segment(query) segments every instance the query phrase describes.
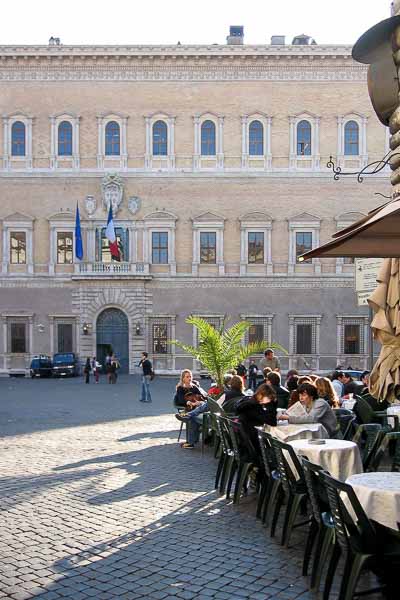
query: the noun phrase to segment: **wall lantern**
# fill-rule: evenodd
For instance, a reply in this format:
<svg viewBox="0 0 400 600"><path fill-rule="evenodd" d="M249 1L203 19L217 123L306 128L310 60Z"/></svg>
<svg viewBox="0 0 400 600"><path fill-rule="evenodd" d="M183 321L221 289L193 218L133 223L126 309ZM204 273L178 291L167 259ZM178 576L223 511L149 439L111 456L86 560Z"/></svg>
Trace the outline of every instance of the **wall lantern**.
<svg viewBox="0 0 400 600"><path fill-rule="evenodd" d="M88 335L91 326L86 322L84 322L82 327L82 331L84 335Z"/></svg>
<svg viewBox="0 0 400 600"><path fill-rule="evenodd" d="M41 323L40 322L37 326L38 331L39 333L43 333L45 329L44 325Z"/></svg>
<svg viewBox="0 0 400 600"><path fill-rule="evenodd" d="M140 336L141 334L141 326L139 322L137 322L135 326L135 332L137 336Z"/></svg>

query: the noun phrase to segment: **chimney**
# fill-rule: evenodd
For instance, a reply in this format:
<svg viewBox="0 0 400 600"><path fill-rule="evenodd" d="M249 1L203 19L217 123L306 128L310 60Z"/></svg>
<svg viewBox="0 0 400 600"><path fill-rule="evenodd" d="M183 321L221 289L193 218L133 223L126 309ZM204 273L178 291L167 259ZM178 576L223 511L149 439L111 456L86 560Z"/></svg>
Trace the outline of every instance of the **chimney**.
<svg viewBox="0 0 400 600"><path fill-rule="evenodd" d="M285 36L281 35L275 35L271 36L271 45L285 45Z"/></svg>
<svg viewBox="0 0 400 600"><path fill-rule="evenodd" d="M226 39L228 45L243 45L244 41L244 27L242 26L230 26L229 35Z"/></svg>
<svg viewBox="0 0 400 600"><path fill-rule="evenodd" d="M292 45L315 45L317 44L315 40L309 36L305 34L300 34L302 35L295 36L292 41Z"/></svg>

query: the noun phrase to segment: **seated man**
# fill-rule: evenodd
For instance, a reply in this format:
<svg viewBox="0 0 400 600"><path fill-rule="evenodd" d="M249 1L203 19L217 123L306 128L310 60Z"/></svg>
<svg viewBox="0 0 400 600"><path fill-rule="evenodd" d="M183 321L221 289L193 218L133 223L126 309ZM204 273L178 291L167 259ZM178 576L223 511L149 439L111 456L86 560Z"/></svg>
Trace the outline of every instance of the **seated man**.
<svg viewBox="0 0 400 600"><path fill-rule="evenodd" d="M288 404L290 396L290 392L285 388L281 384L281 375L277 372L271 372L267 374L266 381L268 383L271 385L276 395L277 404L277 408L281 408L285 409L288 408Z"/></svg>

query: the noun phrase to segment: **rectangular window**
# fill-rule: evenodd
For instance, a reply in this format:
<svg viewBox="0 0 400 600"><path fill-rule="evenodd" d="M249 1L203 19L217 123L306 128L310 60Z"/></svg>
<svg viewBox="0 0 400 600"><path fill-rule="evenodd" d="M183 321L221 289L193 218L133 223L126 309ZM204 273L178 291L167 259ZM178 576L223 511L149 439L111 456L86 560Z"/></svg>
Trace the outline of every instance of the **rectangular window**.
<svg viewBox="0 0 400 600"><path fill-rule="evenodd" d="M216 264L216 232L200 232L200 263L205 264Z"/></svg>
<svg viewBox="0 0 400 600"><path fill-rule="evenodd" d="M152 328L153 354L168 354L168 328L167 324L153 324Z"/></svg>
<svg viewBox="0 0 400 600"><path fill-rule="evenodd" d="M26 323L11 323L10 328L11 349L11 353L26 353Z"/></svg>
<svg viewBox="0 0 400 600"><path fill-rule="evenodd" d="M264 328L263 324L252 324L248 331L248 341L249 343L253 343L260 342L264 340Z"/></svg>
<svg viewBox="0 0 400 600"><path fill-rule="evenodd" d="M152 264L168 264L168 232L152 232Z"/></svg>
<svg viewBox="0 0 400 600"><path fill-rule="evenodd" d="M59 323L57 326L57 352L60 353L69 352L73 352L73 325L70 323Z"/></svg>
<svg viewBox="0 0 400 600"><path fill-rule="evenodd" d="M73 264L73 236L72 232L57 232L57 264Z"/></svg>
<svg viewBox="0 0 400 600"><path fill-rule="evenodd" d="M296 354L306 355L311 354L313 349L312 338L312 324L296 324Z"/></svg>
<svg viewBox="0 0 400 600"><path fill-rule="evenodd" d="M248 264L264 264L264 232L248 232Z"/></svg>
<svg viewBox="0 0 400 600"><path fill-rule="evenodd" d="M10 232L10 260L11 264L26 264L26 232Z"/></svg>
<svg viewBox="0 0 400 600"><path fill-rule="evenodd" d="M344 354L360 354L360 324L344 324Z"/></svg>
<svg viewBox="0 0 400 600"><path fill-rule="evenodd" d="M343 262L343 264L354 264L355 260L354 257L344 257Z"/></svg>
<svg viewBox="0 0 400 600"><path fill-rule="evenodd" d="M311 250L312 248L312 232L296 232L296 262L298 262L298 258L303 254ZM311 262L310 258L309 260L302 262Z"/></svg>

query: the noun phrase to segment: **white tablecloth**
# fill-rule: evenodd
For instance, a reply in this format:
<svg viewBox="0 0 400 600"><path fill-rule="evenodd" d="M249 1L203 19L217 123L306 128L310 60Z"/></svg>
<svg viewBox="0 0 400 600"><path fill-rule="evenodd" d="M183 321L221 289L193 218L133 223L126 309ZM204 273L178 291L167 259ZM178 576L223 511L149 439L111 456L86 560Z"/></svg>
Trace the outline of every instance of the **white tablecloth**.
<svg viewBox="0 0 400 600"><path fill-rule="evenodd" d="M327 439L325 444L317 445L313 445L303 440L296 440L289 442L297 453L306 456L313 463L320 465L334 477L340 480L344 481L349 477L354 474L363 472L361 457L358 446L353 442L343 440Z"/></svg>
<svg viewBox="0 0 400 600"><path fill-rule="evenodd" d="M400 405L394 405L387 408L387 415L395 415L399 417L400 420ZM389 417L388 420L388 424L392 427L396 426L395 425L395 420Z"/></svg>
<svg viewBox="0 0 400 600"><path fill-rule="evenodd" d="M320 439L327 438L328 435L324 427L319 423L291 425L290 424L280 425L274 427L268 427L267 431L274 437L286 443L294 440L307 439Z"/></svg>
<svg viewBox="0 0 400 600"><path fill-rule="evenodd" d="M368 517L384 525L397 531L397 523L400 522L400 473L384 472L373 472L362 474L354 475L348 478L346 482L352 486L358 498Z"/></svg>

